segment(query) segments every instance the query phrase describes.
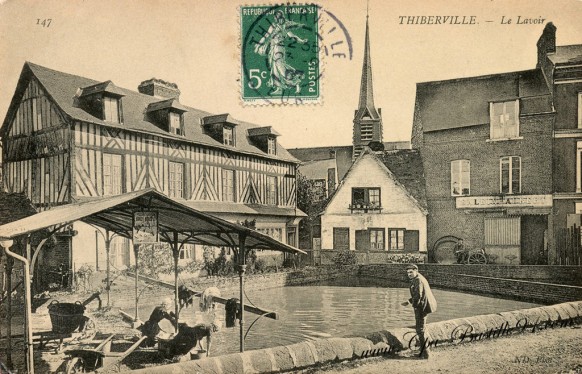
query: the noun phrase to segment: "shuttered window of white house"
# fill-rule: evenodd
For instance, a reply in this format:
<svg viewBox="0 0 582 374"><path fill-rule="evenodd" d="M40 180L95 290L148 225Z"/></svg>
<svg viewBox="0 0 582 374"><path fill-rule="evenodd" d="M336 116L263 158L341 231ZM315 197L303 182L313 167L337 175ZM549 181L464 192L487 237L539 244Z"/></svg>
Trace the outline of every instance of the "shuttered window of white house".
<svg viewBox="0 0 582 374"><path fill-rule="evenodd" d="M520 228L520 217L497 217L493 218L485 218L485 245L512 246L516 246L520 245L520 239L521 235Z"/></svg>

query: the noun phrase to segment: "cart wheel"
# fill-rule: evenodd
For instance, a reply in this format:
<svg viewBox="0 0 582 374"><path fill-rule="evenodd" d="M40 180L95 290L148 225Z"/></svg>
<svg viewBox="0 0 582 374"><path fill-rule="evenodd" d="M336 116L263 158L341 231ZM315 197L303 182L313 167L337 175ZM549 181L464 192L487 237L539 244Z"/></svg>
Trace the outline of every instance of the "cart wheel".
<svg viewBox="0 0 582 374"><path fill-rule="evenodd" d="M80 357L73 357L67 362L66 369L66 374L81 373L85 372L85 364L84 360Z"/></svg>
<svg viewBox="0 0 582 374"><path fill-rule="evenodd" d="M480 253L473 253L469 255L468 260L467 259L468 264L486 264L487 260L484 254Z"/></svg>

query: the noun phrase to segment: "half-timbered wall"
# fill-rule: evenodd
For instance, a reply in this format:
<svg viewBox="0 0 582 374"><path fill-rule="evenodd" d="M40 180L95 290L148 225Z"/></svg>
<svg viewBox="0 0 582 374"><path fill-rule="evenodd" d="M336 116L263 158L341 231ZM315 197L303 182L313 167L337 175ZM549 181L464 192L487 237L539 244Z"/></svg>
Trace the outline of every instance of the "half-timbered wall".
<svg viewBox="0 0 582 374"><path fill-rule="evenodd" d="M35 79L31 79L14 114L3 142L3 150L4 188L9 192L25 193L37 207L46 207L69 202L70 169L69 138L70 131L64 116Z"/></svg>
<svg viewBox="0 0 582 374"><path fill-rule="evenodd" d="M75 127L75 195L89 197L102 196L104 192L103 163L103 153L122 154L123 193L153 187L165 194L169 194L169 162L178 162L184 164L184 199L191 200L221 201L223 196L222 185L222 170L231 170L235 172L234 184L235 202L266 204L267 188L267 177L277 177L277 206L295 207L295 164L238 154L224 150L214 149L150 135L138 134L123 130L104 127L88 123L76 122Z"/></svg>

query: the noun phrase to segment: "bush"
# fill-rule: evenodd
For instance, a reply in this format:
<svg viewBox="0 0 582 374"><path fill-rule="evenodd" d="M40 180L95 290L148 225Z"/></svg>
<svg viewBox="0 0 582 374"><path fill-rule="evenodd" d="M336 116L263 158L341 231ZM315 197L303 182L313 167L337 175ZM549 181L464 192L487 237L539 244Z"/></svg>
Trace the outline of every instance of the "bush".
<svg viewBox="0 0 582 374"><path fill-rule="evenodd" d="M254 266L255 272L260 273L262 273L266 271L267 265L265 261L265 260L259 258L254 262Z"/></svg>
<svg viewBox="0 0 582 374"><path fill-rule="evenodd" d="M394 254L396 255L392 255L388 256L386 262L389 263L424 263L425 259L424 255L420 254Z"/></svg>
<svg viewBox="0 0 582 374"><path fill-rule="evenodd" d="M354 251L347 250L345 251L341 251L336 254L332 259L333 262L339 267L349 265L356 265L357 263L357 257Z"/></svg>
<svg viewBox="0 0 582 374"><path fill-rule="evenodd" d="M285 268L296 268L296 265L295 260L293 257L289 257L285 259L284 260L282 266Z"/></svg>

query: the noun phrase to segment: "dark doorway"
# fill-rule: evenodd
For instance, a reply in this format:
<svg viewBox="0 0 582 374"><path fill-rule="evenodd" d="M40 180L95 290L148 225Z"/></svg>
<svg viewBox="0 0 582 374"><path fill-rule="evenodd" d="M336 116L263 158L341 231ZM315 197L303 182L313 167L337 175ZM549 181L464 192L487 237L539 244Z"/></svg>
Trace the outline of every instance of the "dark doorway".
<svg viewBox="0 0 582 374"><path fill-rule="evenodd" d="M521 217L521 265L538 265L547 264L547 256L545 252L545 235L547 228L547 216L543 215L526 215Z"/></svg>

